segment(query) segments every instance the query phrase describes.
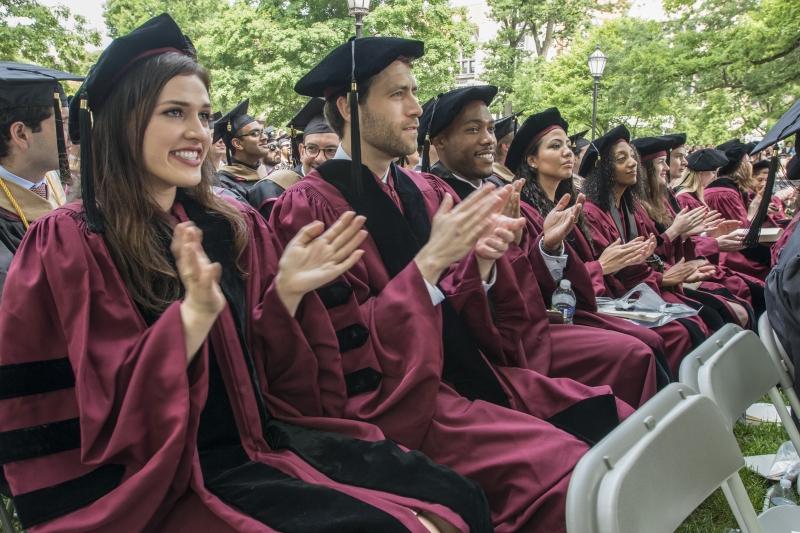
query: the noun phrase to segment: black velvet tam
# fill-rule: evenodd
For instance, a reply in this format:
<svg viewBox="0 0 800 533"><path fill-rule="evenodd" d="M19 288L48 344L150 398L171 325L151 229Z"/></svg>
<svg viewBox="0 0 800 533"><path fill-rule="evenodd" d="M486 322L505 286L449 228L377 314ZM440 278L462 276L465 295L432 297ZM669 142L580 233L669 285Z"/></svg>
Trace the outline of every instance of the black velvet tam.
<svg viewBox="0 0 800 533"><path fill-rule="evenodd" d="M442 132L450 125L469 102L477 100L483 101L488 107L497 93L497 87L489 85L479 85L460 88L449 91L438 96L434 104L429 107L420 118L419 135L424 139L426 134L432 139Z"/></svg>
<svg viewBox="0 0 800 533"><path fill-rule="evenodd" d="M355 45L351 48L351 40L339 46L332 51L296 83L294 89L299 94L312 97L325 97L350 88L353 73L357 83L362 83L383 70L400 57L415 59L424 55L424 42L394 37L365 37L355 39Z"/></svg>
<svg viewBox="0 0 800 533"><path fill-rule="evenodd" d="M685 144L686 134L677 134L675 135L668 135L649 137L641 137L630 142L636 149L642 159L645 160L662 152L666 153L677 147Z"/></svg>
<svg viewBox="0 0 800 533"><path fill-rule="evenodd" d="M695 171L708 171L715 170L726 165L728 160L723 151L715 149L700 149L690 154L687 159L688 161L688 169Z"/></svg>
<svg viewBox="0 0 800 533"><path fill-rule="evenodd" d="M579 175L584 177L588 176L591 170L595 165L599 158L607 155L613 145L622 140L630 143L630 134L628 129L623 125L618 125L607 133L593 141L585 154L580 166Z"/></svg>
<svg viewBox="0 0 800 533"><path fill-rule="evenodd" d="M511 133L516 133L518 124L517 119L519 113L515 113L499 119L495 123L495 136L498 141Z"/></svg>
<svg viewBox="0 0 800 533"><path fill-rule="evenodd" d="M190 40L185 36L172 18L165 13L151 19L125 36L115 38L102 53L91 69L70 105L69 131L73 140L77 141L79 137L78 111L82 100L86 99L89 111L95 111L99 109L112 89L124 76L134 63L140 60L167 52L172 51L196 57L196 52Z"/></svg>
<svg viewBox="0 0 800 533"><path fill-rule="evenodd" d="M750 151L747 145L739 141L739 139L732 139L715 147L719 150L724 151L729 163L719 170L720 175L727 175L734 171L742 160Z"/></svg>
<svg viewBox="0 0 800 533"><path fill-rule="evenodd" d="M538 113L529 116L518 130L509 148L505 164L512 172L516 172L518 168L525 156L527 151L534 139L545 131L553 127L559 127L566 132L568 131L568 122L561 115L558 109L554 107Z"/></svg>

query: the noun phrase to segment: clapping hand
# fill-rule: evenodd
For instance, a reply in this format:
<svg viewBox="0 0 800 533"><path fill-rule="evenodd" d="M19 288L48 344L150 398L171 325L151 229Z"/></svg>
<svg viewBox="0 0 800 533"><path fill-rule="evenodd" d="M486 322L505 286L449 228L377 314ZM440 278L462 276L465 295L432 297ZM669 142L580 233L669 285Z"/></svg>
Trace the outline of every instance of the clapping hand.
<svg viewBox="0 0 800 533"><path fill-rule="evenodd" d="M364 251L357 248L367 236L367 231L362 229L365 222L364 216L356 216L354 212L348 210L325 232L323 222L316 221L304 226L287 245L280 259L275 282L279 297L291 314L295 313L298 306L304 295L332 281L350 269L362 256Z"/></svg>

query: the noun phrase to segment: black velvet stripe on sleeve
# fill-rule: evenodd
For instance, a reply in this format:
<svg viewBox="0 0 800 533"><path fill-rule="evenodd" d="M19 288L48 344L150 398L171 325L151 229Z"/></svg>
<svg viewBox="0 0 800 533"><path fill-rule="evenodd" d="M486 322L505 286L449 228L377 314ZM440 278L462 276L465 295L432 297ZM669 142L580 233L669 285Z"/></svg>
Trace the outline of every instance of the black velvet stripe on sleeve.
<svg viewBox="0 0 800 533"><path fill-rule="evenodd" d="M366 367L350 373L344 376L348 398L349 397L376 390L380 384L382 379L382 375L374 369Z"/></svg>
<svg viewBox="0 0 800 533"><path fill-rule="evenodd" d="M79 418L72 419L8 431L0 432L0 465L43 456L79 448L80 444L80 435Z"/></svg>
<svg viewBox="0 0 800 533"><path fill-rule="evenodd" d="M336 331L336 335L338 342L340 351L345 352L363 346L368 340L370 333L366 327L360 324L353 324Z"/></svg>
<svg viewBox="0 0 800 533"><path fill-rule="evenodd" d="M473 533L491 532L492 528L487 501L481 488L474 482L459 475L448 468L435 463L419 452L402 450L395 444L386 440L373 442L348 438L337 434L322 432L296 426L273 420L268 427L266 437L271 447L288 449L296 453L313 467L339 483L387 492L445 506L459 514L469 526Z"/></svg>
<svg viewBox="0 0 800 533"><path fill-rule="evenodd" d="M75 382L73 372L68 358L62 358L15 364L0 365L0 400L29 395L45 393L73 387Z"/></svg>
<svg viewBox="0 0 800 533"><path fill-rule="evenodd" d="M23 528L27 529L33 526L65 515L90 504L104 496L119 486L124 474L124 469L122 465L107 464L98 468L87 474L53 486L14 496L13 500Z"/></svg>
<svg viewBox="0 0 800 533"><path fill-rule="evenodd" d="M551 424L579 438L590 445L596 444L619 424L618 414L614 395L602 395L585 399L578 402L548 419Z"/></svg>
<svg viewBox="0 0 800 533"><path fill-rule="evenodd" d="M320 288L316 291L327 310L344 304L349 300L353 293L352 287L347 283L343 281L338 281Z"/></svg>

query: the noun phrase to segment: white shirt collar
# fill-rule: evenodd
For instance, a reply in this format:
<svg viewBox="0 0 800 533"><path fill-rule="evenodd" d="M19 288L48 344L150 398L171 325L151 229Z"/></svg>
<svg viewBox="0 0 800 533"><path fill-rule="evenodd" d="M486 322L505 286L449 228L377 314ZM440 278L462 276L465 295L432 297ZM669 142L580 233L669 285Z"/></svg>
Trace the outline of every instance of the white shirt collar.
<svg viewBox="0 0 800 533"><path fill-rule="evenodd" d="M351 160L350 156L344 149L342 144L340 143L334 156L333 159ZM390 167L384 174L381 178L381 180L384 184L387 183Z"/></svg>
<svg viewBox="0 0 800 533"><path fill-rule="evenodd" d="M32 189L38 186L47 179L43 176L38 182L34 183L28 180L18 176L14 174L0 164L0 178L13 183L25 189Z"/></svg>

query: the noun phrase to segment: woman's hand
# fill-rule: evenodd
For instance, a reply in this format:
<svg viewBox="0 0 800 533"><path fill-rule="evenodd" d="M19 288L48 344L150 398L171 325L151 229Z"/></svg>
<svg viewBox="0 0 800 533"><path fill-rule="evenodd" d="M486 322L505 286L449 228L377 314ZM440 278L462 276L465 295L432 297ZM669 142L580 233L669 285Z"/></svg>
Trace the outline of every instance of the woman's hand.
<svg viewBox="0 0 800 533"><path fill-rule="evenodd" d="M645 260L652 252L649 239L645 239L642 237L638 237L628 243L622 244L620 239L616 239L603 251L598 259L604 275L608 275L613 274L627 267L644 262Z"/></svg>
<svg viewBox="0 0 800 533"><path fill-rule="evenodd" d="M682 259L676 263L665 271L662 276L661 287L668 288L676 286L684 282L696 269L694 265L688 264Z"/></svg>
<svg viewBox="0 0 800 533"><path fill-rule="evenodd" d="M545 251L554 254L558 252L563 246L563 241L574 227L577 222L585 200L585 196L581 193L578 196L574 205L567 208L571 196L568 194L563 195L556 205L545 218L543 223L542 238L542 244Z"/></svg>
<svg viewBox="0 0 800 533"><path fill-rule="evenodd" d="M287 245L280 259L275 282L279 297L289 311L293 316L304 295L332 281L350 269L363 255L363 250L357 249L367 235L367 231L362 229L366 219L362 216L356 216L354 212L348 211L341 216L328 230L323 232L324 226L322 222L316 221L304 226Z"/></svg>
<svg viewBox="0 0 800 533"><path fill-rule="evenodd" d="M219 284L222 271L220 263L211 263L202 247L202 231L191 222L182 222L175 227L170 249L176 261L179 278L185 289L184 299L180 306L181 317L184 329L185 342L187 350L187 362L191 362L204 341L217 317L227 304Z"/></svg>
<svg viewBox="0 0 800 533"><path fill-rule="evenodd" d="M669 239L673 240L679 237L687 237L693 234L703 232L703 222L706 216L707 207L701 206L691 210L684 208L678 213L677 213L673 222L666 232Z"/></svg>

